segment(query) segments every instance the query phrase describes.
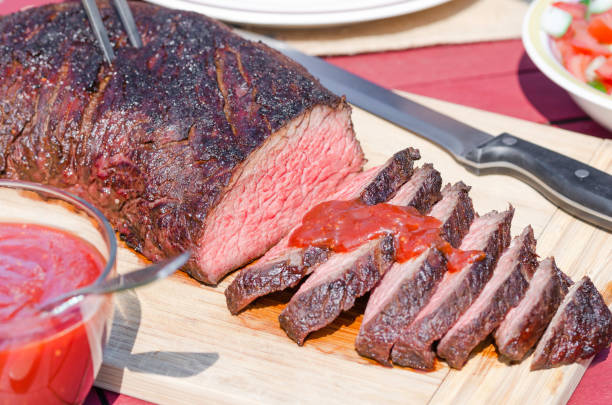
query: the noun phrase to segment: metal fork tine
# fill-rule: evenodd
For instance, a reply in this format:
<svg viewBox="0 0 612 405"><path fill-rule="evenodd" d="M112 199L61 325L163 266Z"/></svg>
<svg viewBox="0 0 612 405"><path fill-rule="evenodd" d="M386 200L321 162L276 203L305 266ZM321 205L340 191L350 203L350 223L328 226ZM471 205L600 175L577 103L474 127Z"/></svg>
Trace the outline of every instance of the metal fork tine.
<svg viewBox="0 0 612 405"><path fill-rule="evenodd" d="M110 64L115 58L112 46L109 40L108 34L105 28L98 8L95 0L82 0L82 3L85 9L95 36L103 52L105 60Z"/></svg>
<svg viewBox="0 0 612 405"><path fill-rule="evenodd" d="M134 19L128 4L126 0L113 0L118 13L125 28L131 43L136 49L142 47L142 42L140 34L137 29Z"/></svg>

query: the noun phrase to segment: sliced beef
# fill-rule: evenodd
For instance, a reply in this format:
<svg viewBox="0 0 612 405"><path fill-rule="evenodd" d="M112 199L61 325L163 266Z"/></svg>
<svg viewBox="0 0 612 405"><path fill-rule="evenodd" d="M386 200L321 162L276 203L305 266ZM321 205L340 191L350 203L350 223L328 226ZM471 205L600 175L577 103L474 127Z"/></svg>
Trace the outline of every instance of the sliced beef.
<svg viewBox="0 0 612 405"><path fill-rule="evenodd" d="M372 358L385 365L390 365L390 352L401 331L410 323L421 309L426 305L446 270L446 259L437 249L431 248L418 257L403 263L394 263L378 285L372 291L355 345L359 354ZM433 207L431 215L442 221L443 236L458 243L467 232L474 215L473 207L468 194L469 188L460 182L453 186L447 185L442 193L444 197Z"/></svg>
<svg viewBox="0 0 612 405"><path fill-rule="evenodd" d="M510 310L502 322L494 333L495 340L499 353L508 359L514 361L521 361L529 350L535 345L542 335L568 290L571 281L556 267L553 257L540 262L524 296L517 306Z"/></svg>
<svg viewBox="0 0 612 405"><path fill-rule="evenodd" d="M609 347L612 340L612 315L603 298L589 278L585 276L578 282L572 285L551 321L536 348L531 366L531 370L545 369L573 363L581 359L586 359L593 356L603 349Z"/></svg>
<svg viewBox="0 0 612 405"><path fill-rule="evenodd" d="M317 247L311 247L304 249L287 246L289 238L285 238L276 246L257 262L243 269L228 287L225 292L227 305L232 314L236 314L257 298L273 292L296 286L304 277L311 273L314 265L317 265L328 259L328 250ZM413 150L410 160L398 158L398 154L385 165L372 180L367 182L361 190L357 190L352 185L353 192L340 192L334 198L341 199L352 199L358 197L370 205L386 201L380 196L374 199L371 185L376 184L379 189L390 189L385 183L393 184L397 193L392 201L404 205L411 205L422 209L438 198L441 181L440 174L430 165L417 169L411 179L397 191L402 184L395 179L399 174L398 169L388 170L384 168L397 166L396 162L404 162L405 171L409 170L412 175L412 160L418 158L418 152ZM397 173L393 177L390 173ZM391 192L385 195L390 196Z"/></svg>
<svg viewBox="0 0 612 405"><path fill-rule="evenodd" d="M359 198L365 203L369 205L373 205L387 201L395 195L402 185L404 185L413 175L413 167L414 161L420 159L420 154L418 150L411 148L407 148L395 154L378 170L377 174L364 188L359 194ZM334 199L351 199L355 197L339 195L338 197L334 197Z"/></svg>
<svg viewBox="0 0 612 405"><path fill-rule="evenodd" d="M441 340L437 347L437 354L446 360L449 365L454 368L462 368L472 350L492 332L501 323L508 312L519 303L526 291L537 266L537 256L535 252L536 243L531 226L527 226L519 237L514 238L509 247L502 255L495 269L492 277L476 300Z"/></svg>
<svg viewBox="0 0 612 405"><path fill-rule="evenodd" d="M430 248L416 258L403 263L394 263L390 269L372 292L368 302L360 330L355 342L356 349L359 354L376 360L382 364L390 366L390 352L402 329L412 321L417 314L428 302L446 271L446 258L437 248Z"/></svg>
<svg viewBox="0 0 612 405"><path fill-rule="evenodd" d="M391 204L413 206L422 214L428 213L432 206L441 199L441 195L440 191L441 185L441 177L439 172L433 168L432 164L424 164L423 166L415 170L413 176L405 186L400 188L397 194L390 202Z"/></svg>
<svg viewBox="0 0 612 405"><path fill-rule="evenodd" d="M472 201L468 195L470 188L461 181L451 186L450 184L446 185L442 192L443 199L438 204L434 205L429 215L433 216L439 219L443 222L442 229L442 235L444 239L450 243L453 247L458 248L463 238L467 233L473 221L475 213Z"/></svg>
<svg viewBox="0 0 612 405"><path fill-rule="evenodd" d="M330 323L343 311L350 309L354 304L356 298L366 293L376 284L391 265L394 259L394 238L390 234L368 242L351 252L334 254L313 273L300 288L279 316L280 325L291 339L302 345L308 334L325 326Z"/></svg>
<svg viewBox="0 0 612 405"><path fill-rule="evenodd" d="M279 317L282 326L290 337L301 345L308 334L325 326L332 322L341 312L349 309L353 306L355 299L370 291L379 281L392 264L394 257L389 260L378 261L376 266L364 266L360 264L354 265L353 262L360 262L362 256L377 257L378 244L366 243L355 251L339 254L335 254L325 263L315 268L313 273L292 298ZM401 188L389 203L402 206L426 206L422 201L436 201L439 195L441 183L440 174L430 165L425 165L416 171L412 179ZM390 244L394 244L392 236Z"/></svg>
<svg viewBox="0 0 612 405"><path fill-rule="evenodd" d="M394 363L419 369L429 370L434 367L435 354L432 348L433 343L444 336L448 331L475 300L491 277L495 265L501 253L510 243L510 226L514 211L512 207L507 211L499 213L494 211L486 215L475 219L460 246L461 250L481 250L485 252L485 258L466 265L459 271L446 273L428 303L419 313L413 322L402 331L399 338L393 347L391 356Z"/></svg>
<svg viewBox="0 0 612 405"><path fill-rule="evenodd" d="M106 65L80 2L69 2L29 9L3 17L0 25L0 176L51 184L78 194L100 208L123 238L132 247L153 261L189 249L195 253L186 268L197 280L216 284L226 273L259 256L280 240L314 203L328 198L348 176L361 170L364 160L362 151L355 137L347 103L321 86L303 67L263 44L245 40L220 23L199 14L168 9L142 2L130 4L145 46L137 50L129 46L124 29L114 8L104 1L99 6L117 57L112 65ZM373 195L386 190L373 188Z"/></svg>

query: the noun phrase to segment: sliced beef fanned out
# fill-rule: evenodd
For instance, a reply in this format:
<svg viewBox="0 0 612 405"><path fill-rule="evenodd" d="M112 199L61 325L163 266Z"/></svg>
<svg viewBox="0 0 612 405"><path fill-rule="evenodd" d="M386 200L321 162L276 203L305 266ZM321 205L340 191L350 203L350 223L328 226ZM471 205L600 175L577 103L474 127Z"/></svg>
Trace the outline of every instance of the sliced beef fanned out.
<svg viewBox="0 0 612 405"><path fill-rule="evenodd" d="M290 301L279 317L282 326L289 336L301 345L308 334L333 322L341 312L349 309L353 306L355 299L367 293L375 286L390 267L394 259L394 250L389 258L386 254L383 260L368 261L369 265L364 265L363 257L379 257L380 243L394 245L393 236L380 238L378 243L370 242L351 252L334 254L324 263L318 266ZM428 164L417 170L411 180L403 186L389 203L400 206L415 206L418 202L435 200L439 194L441 183L440 174Z"/></svg>
<svg viewBox="0 0 612 405"><path fill-rule="evenodd" d="M553 258L549 258L542 261L537 268L524 296L517 306L510 310L494 333L495 340L499 353L508 359L514 361L521 361L529 350L535 345L542 335L568 290L571 281L556 266Z"/></svg>
<svg viewBox="0 0 612 405"><path fill-rule="evenodd" d="M446 271L446 259L437 249L431 248L415 258L402 263L394 263L378 285L372 291L355 345L357 352L362 355L376 360L385 365L391 365L389 359L391 350L401 331L409 324L428 301ZM441 221L443 233L445 237L459 243L467 232L474 216L473 206L468 194L469 188L460 182L452 186L446 186L442 193L443 197L433 208L430 214Z"/></svg>
<svg viewBox="0 0 612 405"><path fill-rule="evenodd" d="M391 265L394 259L394 238L390 234L368 242L351 252L334 254L313 273L301 287L281 313L279 317L280 324L290 338L302 345L308 334L325 326L333 321L342 311L350 309L354 304L356 298L366 293L375 284Z"/></svg>
<svg viewBox="0 0 612 405"><path fill-rule="evenodd" d="M66 2L17 12L0 18L0 155L0 176L49 184L68 190L92 202L104 213L127 244L154 261L188 249L194 253L186 268L196 279L214 284L230 271L258 257L280 240L314 203L327 199L348 176L360 172L365 161L350 119L351 110L345 100L328 91L300 65L263 44L245 40L220 23L197 13L169 9L137 1L130 5L144 44L138 49L123 45L128 40L116 10L106 2L100 2L100 11L118 58L106 65L80 2Z"/></svg>
<svg viewBox="0 0 612 405"><path fill-rule="evenodd" d="M458 271L446 273L428 303L419 313L415 319L400 335L392 350L392 361L399 365L426 370L433 369L435 357L432 345L448 331L475 300L491 277L495 265L501 253L510 243L510 226L514 211L512 207L507 211L499 213L494 211L486 215L475 219L460 246L462 250L480 250L485 252L485 258L468 264Z"/></svg>
<svg viewBox="0 0 612 405"><path fill-rule="evenodd" d="M508 249L502 254L491 279L486 285L476 300L441 340L437 347L437 354L446 360L449 365L454 368L462 368L472 350L492 332L501 323L508 312L519 303L526 291L530 280L537 266L537 256L535 252L536 243L532 229L529 225L524 230L521 235L513 239Z"/></svg>
<svg viewBox="0 0 612 405"><path fill-rule="evenodd" d="M227 305L231 313L235 314L259 297L297 285L304 277L311 273L313 267L327 260L329 251L318 247L298 248L288 246L288 236L257 262L243 269L228 287L225 292ZM439 194L440 183L441 179L439 173L429 166L417 169L412 175L412 161L418 158L418 152L409 148L403 155L397 154L384 165L371 180L364 182L362 187L356 187L352 185L347 189L341 191L333 198L338 199L349 199L358 198L371 205L385 201L392 193L388 191L384 194L378 193L376 198L371 186L375 184L378 189L392 189L396 192L395 201L405 202L409 205L423 207L429 205ZM412 176L406 184L397 180L398 176L407 181L406 171ZM405 153L409 159L404 158Z"/></svg>
<svg viewBox="0 0 612 405"><path fill-rule="evenodd" d="M585 276L578 282L572 285L551 321L536 348L531 366L531 370L545 369L573 363L581 359L586 359L593 356L603 349L610 346L612 339L612 314L598 291L589 278Z"/></svg>

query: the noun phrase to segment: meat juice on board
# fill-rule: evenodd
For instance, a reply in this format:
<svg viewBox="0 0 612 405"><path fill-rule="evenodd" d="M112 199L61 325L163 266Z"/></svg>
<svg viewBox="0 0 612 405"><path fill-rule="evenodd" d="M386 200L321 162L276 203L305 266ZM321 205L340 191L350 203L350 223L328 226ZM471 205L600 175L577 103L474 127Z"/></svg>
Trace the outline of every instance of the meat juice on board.
<svg viewBox="0 0 612 405"><path fill-rule="evenodd" d="M17 403L27 404L74 403L82 401L93 381L94 376L93 345L102 346L100 342L90 341L95 337L92 328L99 329L110 316L110 299L102 310L89 317L78 309L63 316L51 316L40 312L36 307L46 300L72 290L91 284L100 277L105 261L96 248L85 241L65 231L34 224L0 223L0 404ZM2 325L11 327L3 330Z"/></svg>
<svg viewBox="0 0 612 405"><path fill-rule="evenodd" d="M327 201L316 206L304 216L302 223L290 236L289 245L296 247L318 246L328 248L336 252L347 252L355 249L369 240L373 240L387 233L395 234L395 260L401 263L417 256L430 247L435 245L448 259L447 267L450 272L456 272L475 261L484 259L485 255L483 251L465 251L454 248L441 237L441 222L436 218L419 213L414 207L405 207L389 204L367 205L359 200L348 201Z"/></svg>

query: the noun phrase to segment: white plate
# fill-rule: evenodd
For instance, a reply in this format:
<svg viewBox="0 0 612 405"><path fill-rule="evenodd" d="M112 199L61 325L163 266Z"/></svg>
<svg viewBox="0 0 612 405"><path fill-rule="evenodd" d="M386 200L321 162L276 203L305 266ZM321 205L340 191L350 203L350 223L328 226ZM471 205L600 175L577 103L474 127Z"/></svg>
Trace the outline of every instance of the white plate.
<svg viewBox="0 0 612 405"><path fill-rule="evenodd" d="M368 21L396 16L411 13L436 6L451 0L153 0L146 0L152 3L172 8L194 11L228 22L243 24L285 27L306 27L336 25Z"/></svg>

